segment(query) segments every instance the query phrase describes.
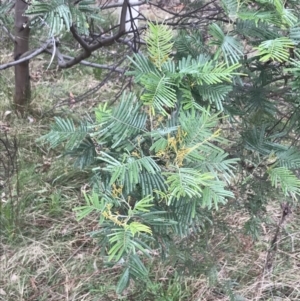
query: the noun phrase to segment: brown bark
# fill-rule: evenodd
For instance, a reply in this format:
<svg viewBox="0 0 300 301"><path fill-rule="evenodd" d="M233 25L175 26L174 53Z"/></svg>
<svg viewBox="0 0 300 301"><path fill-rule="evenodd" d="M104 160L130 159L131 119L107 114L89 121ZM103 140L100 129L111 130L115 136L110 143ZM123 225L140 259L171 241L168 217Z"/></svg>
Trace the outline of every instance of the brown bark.
<svg viewBox="0 0 300 301"><path fill-rule="evenodd" d="M24 26L28 20L28 18L23 16L28 6L26 2L21 0L16 0L15 7L15 41L14 56L16 60L22 55L29 50L29 38L30 30L28 26ZM14 103L16 110L23 114L25 107L28 103L30 99L31 93L30 83L29 66L29 60L24 62L20 63L15 66L15 88Z"/></svg>

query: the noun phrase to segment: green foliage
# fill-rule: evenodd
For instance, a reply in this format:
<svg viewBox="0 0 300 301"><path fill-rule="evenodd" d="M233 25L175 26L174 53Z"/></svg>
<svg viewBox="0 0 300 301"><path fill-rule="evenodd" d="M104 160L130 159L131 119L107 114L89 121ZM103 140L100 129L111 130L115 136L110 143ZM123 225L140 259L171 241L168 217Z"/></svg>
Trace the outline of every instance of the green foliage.
<svg viewBox="0 0 300 301"><path fill-rule="evenodd" d="M138 103L135 94L128 94L124 93L121 98L119 106L112 109L108 109L106 104L99 106L95 113L96 115L97 125L96 130L93 136L97 138L99 144L109 138L111 140L110 145L113 149L120 145L127 144L128 151L132 149L132 146L128 144L126 137L136 137L138 133L147 131L145 128L147 116L141 109L141 104Z"/></svg>
<svg viewBox="0 0 300 301"><path fill-rule="evenodd" d="M176 38L174 42L174 47L179 53L185 57L189 56L189 55L194 58L198 57L199 52L204 53L206 52L206 48L204 47L202 35L201 35L200 31L193 32L191 33L190 31L186 30L179 30L177 34Z"/></svg>
<svg viewBox="0 0 300 301"><path fill-rule="evenodd" d="M299 1L263 0L250 1L220 0L212 4L218 8L212 11L207 1L184 1L184 15L174 14L168 22L175 30L168 26L142 23L147 29L145 36L141 31L139 52L127 58L131 68L127 73L136 84L122 94L117 104L110 106L101 94L101 102L88 122L76 122L67 118L56 118L49 132L39 141L48 143L50 151L44 148L39 161L31 166L18 166L18 187L12 189L14 204L1 191L0 230L4 238L13 242L20 236L22 243L19 253L14 244L10 251L4 244L6 269L4 283L15 287L4 290L3 298L38 299L61 299L60 283L64 283L70 271L75 275L69 291L78 298L104 299L177 300L207 299L254 300L250 287L257 287L257 275L261 275L261 258L268 253L273 234L287 231L289 235L283 235L278 239L276 249L283 249L274 258L274 272L265 278L269 297L262 289L260 299L277 298L281 289L270 281L285 285L291 274L290 266L299 245L293 231L299 227L293 223L298 208L293 208L293 219L288 219L284 229L276 224L281 201L296 207L299 199L300 133L299 102L300 74L299 51ZM110 38L106 30L111 27L116 33L115 21L93 29L91 18L98 18L93 1L80 1L74 6L71 1L44 1L33 1L28 11L32 26L38 25L50 36L59 35L61 54L67 49L73 57L78 50L77 43L68 31L72 23L88 44L96 37ZM89 232L102 249L101 258L90 240L85 239L78 255L78 233ZM299 299L298 290L293 296L290 292L299 281L282 289L281 298ZM11 1L1 1L0 24L12 24L4 4ZM11 131L14 117L8 110L0 127ZM100 64L107 64L107 57L104 49L91 58ZM20 274L11 267L27 261ZM26 202L19 202L15 194L26 193ZM33 152L19 148L19 154L29 157ZM33 130L40 125L34 121L28 130L38 136ZM64 262L64 269L56 269L59 258ZM113 50L109 55L110 60L121 55ZM78 69L66 73L78 79ZM80 223L76 223L70 210L72 206ZM95 72L96 80L102 80L101 71ZM112 288L124 296L117 296L108 291ZM117 41L130 44L128 36ZM38 292L31 283L30 278L35 278ZM65 86L72 86L64 73ZM54 252L63 256L52 261ZM167 270L158 260L165 259ZM27 260L41 257L40 262ZM291 260L285 260L292 249ZM130 36L131 41L137 41L137 36ZM135 292L132 282L139 284ZM26 269L28 278L21 278ZM53 239L53 245L49 248L47 243ZM60 166L53 175L54 165ZM290 271L282 274L287 265ZM68 210L64 210L65 203L69 203ZM44 95L48 106L52 104ZM119 271L119 281L114 277ZM121 68L128 67L124 61ZM207 285L202 274L208 278ZM71 171L69 164L75 164Z"/></svg>
<svg viewBox="0 0 300 301"><path fill-rule="evenodd" d="M55 124L53 124L51 131L46 135L42 137L39 141L47 140L51 142L49 147L54 148L61 144L61 143L66 142L66 149L72 150L76 146L86 137L88 132L88 127L82 123L77 129L74 124L73 120L67 119L63 119L55 116Z"/></svg>
<svg viewBox="0 0 300 301"><path fill-rule="evenodd" d="M88 34L89 28L88 18L99 18L96 13L99 10L92 4L96 4L94 0L89 0L79 1L78 4L74 5L68 0L55 0L44 2L33 0L30 5L26 11L27 16L31 17L30 22L30 26L46 27L48 34L50 37L58 35L63 31L68 31L72 25L75 25L78 31L83 34Z"/></svg>
<svg viewBox="0 0 300 301"><path fill-rule="evenodd" d="M139 258L142 254L149 256L154 245L161 245L160 241L168 237L167 233L187 235L191 226L197 221L198 208L216 208L234 195L226 187L225 179L229 183L236 160L227 160L221 145L225 145L226 141L217 128L218 114L211 115L208 109L201 106L189 108L194 101L191 93L187 93L194 85L193 81L200 86L215 85L231 79L239 65L219 64L201 55L194 59L187 57L176 62L171 60L170 53L172 47L171 32L167 27L150 24L147 32L148 55L137 54L131 59L134 69L129 73L136 75L135 79L144 89L139 98L133 94L124 93L118 105L113 108L108 108L107 104L99 106L95 114L95 124L88 126L82 124L77 128L71 120L57 118L50 133L42 137L42 141L49 141L51 148L63 143L67 154L75 156L85 154L83 141L90 138L94 142L96 155L92 164L94 171L104 185L95 185L94 193L85 196L86 205L75 209L80 220L94 212L98 212L101 229L93 234L102 237L103 248L107 248L108 261L123 262L124 270L116 289L121 292L128 284L130 279L140 278L147 279L147 270ZM180 98L182 91L186 92L184 98ZM167 108L175 112L168 113Z"/></svg>
<svg viewBox="0 0 300 301"><path fill-rule="evenodd" d="M9 14L9 12L12 8L14 4L13 2L7 1L2 1L0 8L0 22L1 26L3 24L12 23L12 19Z"/></svg>
<svg viewBox="0 0 300 301"><path fill-rule="evenodd" d="M241 45L238 42L234 37L229 35L225 35L221 29L217 24L214 23L209 26L209 32L212 36L213 38L211 42L210 41L211 45L215 45L218 46L218 50L215 55L216 59L220 54L220 51L222 51L225 60L227 64L233 64L238 63L243 53L241 49Z"/></svg>
<svg viewBox="0 0 300 301"><path fill-rule="evenodd" d="M145 40L147 44L147 52L148 50L150 60L154 63L156 67L160 70L164 62L168 60L170 56L172 49L173 43L171 42L173 38L173 33L171 29L166 26L157 26L152 23L148 23L149 30L148 30L146 35Z"/></svg>
<svg viewBox="0 0 300 301"><path fill-rule="evenodd" d="M258 50L260 57L261 55L260 61L265 62L269 60L275 60L273 61L283 62L288 60L289 56L289 49L294 47L294 45L293 41L286 37L283 37L272 40L269 40L262 42L259 46L254 49Z"/></svg>
<svg viewBox="0 0 300 301"><path fill-rule="evenodd" d="M297 31L298 18L292 9L294 3L289 3L287 9L282 1L255 1L253 6L246 2L223 0L222 4L228 15L226 28L222 22L211 23L201 31L193 28L179 30L176 34L165 25L149 24L145 36L146 48L128 58L132 67L126 74L133 77L138 93L123 93L119 103L114 108L102 103L95 111L95 120L92 124L75 126L71 120L57 119L51 131L41 139L49 142L51 147L65 145L65 154L75 157L75 162L79 167L92 169L95 175L90 180L91 192L85 196L86 205L75 208L79 220L95 213L99 216L100 229L90 234L98 239L106 255L107 262L122 264L123 270L116 289L120 294L129 284L131 279L147 279L148 272L143 257L151 257L154 249L160 250L162 256L167 257L177 246L175 242L178 238L189 237L192 229L200 229L206 222L213 223L213 212L237 195L236 205L249 213L243 232L255 239L259 238L262 222L266 220L266 207L270 202L295 201L299 198L300 181L295 174L300 167L299 136L299 37ZM217 266L207 267L207 275L217 284ZM229 295L234 296L230 282L226 289ZM191 46L187 47L187 41L191 41Z"/></svg>
<svg viewBox="0 0 300 301"><path fill-rule="evenodd" d="M276 188L280 186L285 196L289 195L289 194L295 199L297 198L296 197L300 195L300 181L292 172L287 169L283 167L278 167L276 168L270 168L268 172L273 186Z"/></svg>
<svg viewBox="0 0 300 301"><path fill-rule="evenodd" d="M165 105L168 108L174 108L176 101L176 95L171 79L165 76L161 76L151 73L146 76L146 75L141 78L141 83L145 88L145 93L141 96L141 100L143 101L145 105L149 105L151 112L154 116L155 113L155 109L160 112L163 112L165 116L167 114L164 108Z"/></svg>
<svg viewBox="0 0 300 301"><path fill-rule="evenodd" d="M16 229L18 225L17 224L16 207L18 204L16 205L11 202L8 202L10 203L0 205L0 233L2 237L13 241Z"/></svg>

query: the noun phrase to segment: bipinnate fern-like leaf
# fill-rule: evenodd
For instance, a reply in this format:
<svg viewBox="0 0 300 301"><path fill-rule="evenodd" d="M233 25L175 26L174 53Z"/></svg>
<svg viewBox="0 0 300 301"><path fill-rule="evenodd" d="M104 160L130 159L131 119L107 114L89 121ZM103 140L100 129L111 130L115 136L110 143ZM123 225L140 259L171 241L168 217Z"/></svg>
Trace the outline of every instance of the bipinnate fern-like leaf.
<svg viewBox="0 0 300 301"><path fill-rule="evenodd" d="M291 170L300 169L300 150L295 147L288 147L287 145L286 150L277 152L276 154L279 166L284 167Z"/></svg>
<svg viewBox="0 0 300 301"><path fill-rule="evenodd" d="M218 64L214 61L208 59L210 58L203 56L199 56L196 60L189 57L181 59L178 64L179 68L179 72L182 76L186 75L190 75L194 77L198 84L201 85L205 84L209 85L221 83L224 81L230 82L233 75L240 75L236 71L240 66L239 64L235 64L228 66L224 63Z"/></svg>
<svg viewBox="0 0 300 301"><path fill-rule="evenodd" d="M278 31L276 31L276 28L268 26L268 24L260 21L256 23L255 20L244 20L238 19L236 25L236 27L233 33L245 35L248 39L255 38L266 40L274 39L279 37Z"/></svg>
<svg viewBox="0 0 300 301"><path fill-rule="evenodd" d="M104 211L107 203L104 198L102 198L94 191L90 194L88 194L84 193L84 197L86 202L86 205L80 206L73 209L76 213L77 219L80 220L84 218L90 214L94 211L100 212Z"/></svg>
<svg viewBox="0 0 300 301"><path fill-rule="evenodd" d="M145 92L142 94L141 99L145 105L149 105L152 115L155 115L155 112L158 112L164 115L167 115L165 108L174 108L176 103L176 95L175 91L174 86L171 79L166 76L162 75L160 76L154 73L149 74L145 75L141 78L141 82L145 88Z"/></svg>
<svg viewBox="0 0 300 301"><path fill-rule="evenodd" d="M239 1L233 0L221 0L221 3L225 11L229 17L235 21L238 10L239 11L241 4Z"/></svg>
<svg viewBox="0 0 300 301"><path fill-rule="evenodd" d="M144 264L141 260L138 255L133 253L128 256L128 259L127 266L124 270L118 282L116 290L117 293L121 294L128 285L131 278L136 279L144 279L146 282L148 279L148 271Z"/></svg>
<svg viewBox="0 0 300 301"><path fill-rule="evenodd" d="M298 26L293 26L295 27L291 27L290 30L289 36L292 41L296 44L298 44L300 41L300 27Z"/></svg>
<svg viewBox="0 0 300 301"><path fill-rule="evenodd" d="M271 40L268 40L263 42L257 47L254 48L258 50L258 54L262 57L260 57L260 61L265 62L269 60L272 60L280 62L284 62L288 60L290 55L289 49L294 48L294 43L290 38L286 37L282 37Z"/></svg>
<svg viewBox="0 0 300 301"><path fill-rule="evenodd" d="M123 271L121 276L117 284L116 291L119 294L121 294L126 288L129 284L130 278L130 273L129 275L130 268L128 267L126 267Z"/></svg>
<svg viewBox="0 0 300 301"><path fill-rule="evenodd" d="M275 11L266 10L252 11L246 8L242 8L238 11L237 15L239 19L243 20L247 20L254 21L257 26L260 22L263 23L271 23L276 25L280 25L280 19L277 15Z"/></svg>
<svg viewBox="0 0 300 301"><path fill-rule="evenodd" d="M217 110L222 111L224 110L223 106L223 102L226 98L230 91L232 91L232 86L228 85L220 84L216 85L199 85L197 88L198 93L200 94L203 99L204 100L208 100L210 104L215 104Z"/></svg>
<svg viewBox="0 0 300 301"><path fill-rule="evenodd" d="M74 165L75 166L81 169L82 169L93 164L96 160L97 152L96 154L95 144L93 140L92 140L90 136L88 136L83 139L79 145L75 147L70 150L66 151L66 155L69 155L75 158Z"/></svg>
<svg viewBox="0 0 300 301"><path fill-rule="evenodd" d="M206 53L204 52L208 50L207 49L204 45L203 40L203 38L200 31L179 30L174 43L174 47L181 56L186 57L191 56L192 58L196 58L199 54L200 53Z"/></svg>
<svg viewBox="0 0 300 301"><path fill-rule="evenodd" d="M100 19L95 12L99 10L94 6L91 6L96 2L93 0L87 0L81 1L76 5L73 4L66 0L59 0L43 1L33 0L30 5L26 11L26 15L30 17L30 26L41 26L45 27L48 32L48 36L54 36L59 34L64 30L68 31L74 22L79 32L84 34L88 34L88 28L87 17Z"/></svg>
<svg viewBox="0 0 300 301"><path fill-rule="evenodd" d="M284 167L272 167L274 168L269 168L268 173L273 186L276 188L280 187L285 196L291 195L295 200L298 195L299 198L300 194L300 180L288 169Z"/></svg>
<svg viewBox="0 0 300 301"><path fill-rule="evenodd" d="M298 21L298 17L294 14L292 9L286 8L285 5L284 1L278 0L273 0L271 3L273 4L279 17L280 20L281 18L282 24L288 27L294 26Z"/></svg>
<svg viewBox="0 0 300 301"><path fill-rule="evenodd" d="M0 18L1 24L4 23L8 23L12 22L12 18L10 16L9 12L12 8L14 6L14 2L7 1L7 3L4 2L6 1L2 1L0 8Z"/></svg>
<svg viewBox="0 0 300 301"><path fill-rule="evenodd" d="M134 68L131 70L126 72L126 75L130 75L134 76L135 83L139 83L141 80L141 78L148 74L155 74L160 75L160 73L155 66L148 58L141 54L133 54L133 56L128 58L131 62Z"/></svg>
<svg viewBox="0 0 300 301"><path fill-rule="evenodd" d="M147 49L150 59L156 67L160 70L163 63L169 59L172 50L173 44L172 40L173 38L173 31L167 25L162 25L158 26L150 22L148 24L149 29L146 33L145 40L147 45Z"/></svg>
<svg viewBox="0 0 300 301"><path fill-rule="evenodd" d="M137 246L133 243L133 236L134 236L131 231L129 231L122 227L114 229L113 229L112 233L108 235L110 244L111 244L111 247L108 253L109 255L109 260L119 261L126 253L128 254L134 251ZM138 245L139 250L140 249L144 249L142 247Z"/></svg>
<svg viewBox="0 0 300 301"><path fill-rule="evenodd" d="M106 104L100 104L96 112L96 116L98 123L97 128L93 135L100 141L110 140L110 144L112 148L115 148L122 144L126 143L130 138L138 134L141 134L146 132L145 126L147 117L145 113L141 111L141 104L137 102L136 96L131 93L124 93L121 98L119 105L111 110L106 108Z"/></svg>
<svg viewBox="0 0 300 301"><path fill-rule="evenodd" d="M245 20L253 20L257 24L261 22L272 24L284 28L288 28L295 25L297 23L298 19L296 15L292 9L286 8L284 1L280 0L273 0L271 1L260 1L260 9L250 10L246 5L242 5L237 14L240 19Z"/></svg>
<svg viewBox="0 0 300 301"><path fill-rule="evenodd" d="M187 146L192 146L196 144L200 142L203 147L208 144L210 139L217 140L221 139L219 141L225 143L225 140L222 141L222 137L217 134L213 137L213 131L219 119L218 114L210 114L207 109L200 112L202 113L197 112L193 114L187 112L183 112L180 116L179 121L180 119L180 126L183 132L187 134L184 135L184 144Z"/></svg>
<svg viewBox="0 0 300 301"><path fill-rule="evenodd" d="M106 167L101 167L101 169L107 171L111 174L110 185L116 182L120 184L125 186L127 193L131 192L141 179L145 179L143 178L146 177L145 173L153 175L152 181L156 181L161 178L155 179L154 176L156 173L160 172L160 168L151 156L147 156L139 158L132 156L124 155L122 162L119 161L106 153L101 152L98 159L107 163ZM145 189L147 188L144 186L148 182L144 182L142 187ZM151 179L149 177L148 186L150 182L151 184ZM156 184L152 185L149 187L154 188ZM96 170L100 168L95 168Z"/></svg>
<svg viewBox="0 0 300 301"><path fill-rule="evenodd" d="M218 208L220 204L224 204L226 203L228 198L233 198L234 196L232 192L225 189L225 183L222 181L210 181L209 183L203 190L202 206L207 208L210 209L213 207Z"/></svg>
<svg viewBox="0 0 300 301"><path fill-rule="evenodd" d="M196 76L199 67L203 66L210 61L210 57L206 55L200 54L202 55L198 55L196 59L192 58L189 54L187 57L184 57L178 61L178 64L179 74L187 74L191 75L195 74Z"/></svg>
<svg viewBox="0 0 300 301"><path fill-rule="evenodd" d="M166 182L169 187L168 190L170 197L168 201L169 205L173 199L179 199L182 197L187 197L191 198L196 197L200 198L202 195L203 187L208 185L209 181L213 179L213 176L209 173L202 173L194 169L190 168L176 168L174 172L167 172L163 174L167 177Z"/></svg>
<svg viewBox="0 0 300 301"><path fill-rule="evenodd" d="M41 137L38 141L49 142L51 148L55 148L61 144L65 142L65 149L71 150L79 145L83 140L91 131L87 125L83 123L76 127L74 124L73 120L69 119L64 119L59 117L55 117L55 123L51 127L51 131L47 134Z"/></svg>
<svg viewBox="0 0 300 301"><path fill-rule="evenodd" d="M243 54L243 52L239 43L234 37L229 35L225 35L219 26L215 23L214 23L209 26L209 32L212 36L213 38L210 43L217 46L217 50L215 54L215 58L219 57L220 53L222 53L227 65L238 63Z"/></svg>
<svg viewBox="0 0 300 301"><path fill-rule="evenodd" d="M199 84L213 84L222 83L223 81L230 82L231 82L232 77L235 75L239 75L240 73L234 71L240 67L240 64L235 64L228 67L226 64L220 64L216 66L215 66L213 61L207 63L199 68L199 72L196 78L197 78Z"/></svg>
<svg viewBox="0 0 300 301"><path fill-rule="evenodd" d="M261 125L263 126L258 126L247 129L242 135L245 142L245 148L255 152L257 152L263 156L268 156L273 152L274 153L285 151L286 149L283 145L273 142L266 138L266 125Z"/></svg>
<svg viewBox="0 0 300 301"><path fill-rule="evenodd" d="M34 16L30 23L33 25L44 25L48 28L49 36L53 36L59 34L63 29L69 30L70 27L73 21L71 12L67 3L65 0L56 0L44 2L33 0L26 12L26 16Z"/></svg>
<svg viewBox="0 0 300 301"><path fill-rule="evenodd" d="M143 171L139 173L139 184L141 187L141 191L143 195L154 195L155 191L160 191L165 192L167 188L165 181L163 177L160 172L155 173L151 173L144 171Z"/></svg>
<svg viewBox="0 0 300 301"><path fill-rule="evenodd" d="M227 183L230 183L232 179L235 175L234 171L237 163L240 160L236 158L228 158L228 154L221 150L219 150L215 149L217 150L212 150L199 165L199 167L197 164L196 168L197 168L204 171L205 172L207 171L213 173L216 179L225 179Z"/></svg>

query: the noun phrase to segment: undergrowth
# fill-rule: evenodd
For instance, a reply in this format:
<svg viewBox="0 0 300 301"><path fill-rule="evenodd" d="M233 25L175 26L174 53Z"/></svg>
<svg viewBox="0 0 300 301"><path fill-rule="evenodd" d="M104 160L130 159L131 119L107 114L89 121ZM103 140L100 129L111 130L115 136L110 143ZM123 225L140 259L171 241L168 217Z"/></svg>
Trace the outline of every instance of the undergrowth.
<svg viewBox="0 0 300 301"><path fill-rule="evenodd" d="M212 212L214 222L198 233L186 239L178 239L177 247L179 251L185 251L186 255L183 259L176 250L162 263L154 254L153 259L145 263L150 270L150 283L130 286L120 296L115 293L117 281L122 267L121 263L111 266L104 264L101 247L87 234L99 228L97 216L90 216L82 221L78 222L73 211L74 207L84 204L83 192L89 189L88 183L89 171L72 169L68 163L67 158L60 157L59 153L36 144L36 139L49 130L48 126L52 121L53 114L45 114L56 104L58 99L78 93L92 81L93 74L82 76L80 69L74 68L67 76L54 70L42 74L33 85L35 94L28 119L22 120L18 119L11 110L10 104L12 83L12 71L5 71L7 76L1 78L1 86L5 86L0 95L1 110L0 137L13 149L13 138L17 141L16 167L0 187L0 235L0 300L7 301L36 300L41 301L78 300L129 300L161 301L194 300L237 300L300 300L299 276L300 258L300 210L296 207L281 229L272 269L266 273L265 266L271 242L274 237L281 216L281 209L275 205L267 207L258 239L247 234L243 226L249 218L248 213L239 204L242 196ZM92 112L91 108L99 103L110 99L113 92L108 84L105 91L101 90L86 102L56 108L55 112L62 115L85 116ZM0 151L2 155L7 151L1 144Z"/></svg>
<svg viewBox="0 0 300 301"><path fill-rule="evenodd" d="M213 212L215 222L209 229L188 239L178 240L178 250L185 250L188 260L176 256L176 250L163 264L157 259L145 263L150 270L150 282L145 286L130 286L121 296L114 293L122 265L108 266L104 265L100 248L87 234L98 228L97 216L78 222L72 209L84 203L83 192L88 189L87 172L72 170L65 158L57 158L58 154L37 145L35 141L47 128L48 118L36 119L34 124L16 119L11 121L8 130L8 137L16 137L18 142L18 169L7 184L11 192L11 198L6 187L1 189L1 193L0 300L10 301L17 300L134 300L176 301L181 300L299 300L299 259L300 239L298 230L300 225L299 210L295 210L283 228L272 273L263 273L268 250L280 217L281 208L267 207L268 218L263 225L262 234L259 240L255 241L249 236L245 234L242 226L249 218L244 210L240 210L235 202L228 203L217 212ZM230 206L235 210L227 210Z"/></svg>

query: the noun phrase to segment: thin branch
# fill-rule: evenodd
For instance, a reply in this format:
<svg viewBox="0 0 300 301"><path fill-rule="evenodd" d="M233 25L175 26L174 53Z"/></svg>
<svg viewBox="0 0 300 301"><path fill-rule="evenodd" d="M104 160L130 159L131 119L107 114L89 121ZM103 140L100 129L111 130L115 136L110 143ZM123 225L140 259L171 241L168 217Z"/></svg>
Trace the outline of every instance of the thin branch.
<svg viewBox="0 0 300 301"><path fill-rule="evenodd" d="M70 29L70 31L75 39L81 46L83 51L78 56L74 57L63 55L56 48L55 54L58 59L58 64L61 69L69 68L79 63L83 62L82 64L87 66L111 70L122 73L125 70L119 69L121 68L114 69L114 67L89 62L84 60L91 56L92 52L104 47L110 46L117 42L128 45L132 50L137 51L133 41L126 39L121 39L122 36L129 33L137 33L136 29L126 32L126 14L130 7L139 6L145 4L147 1L136 1L129 4L129 0L126 0L122 3L111 4L103 7L104 9L122 6L120 21L120 24L115 27L119 27L118 31L115 35L107 37L103 37L103 33L97 38L89 44L89 41L85 40L77 31L73 24ZM191 22L181 22L186 17L199 12L208 6L206 3L205 5L190 12L174 13L173 11L173 17L167 19L162 22L158 22L159 25L161 23L176 27L180 27L191 26ZM49 43L32 52L23 54L20 59L0 66L0 70L7 68L28 60L46 50L49 45ZM149 2L153 5L167 12L172 14L172 12L153 3ZM209 15L205 18L213 18L213 15ZM192 25L201 24L201 20ZM134 22L131 14L131 20L127 22ZM139 15L145 19L145 17L140 13ZM176 22L171 22L172 19ZM213 0L214 3L217 0ZM179 20L174 20L179 18Z"/></svg>
<svg viewBox="0 0 300 301"><path fill-rule="evenodd" d="M133 51L137 52L135 53L140 53L140 51L138 50L135 51L133 41L132 43L132 39L120 38L118 41L118 43L126 45ZM146 43L142 41L139 41L140 46L141 45L145 45ZM134 32L133 30L132 32Z"/></svg>
<svg viewBox="0 0 300 301"><path fill-rule="evenodd" d="M65 62L59 61L59 67L62 68L69 68L79 63L83 60L89 57L93 51L97 50L103 47L109 46L113 44L122 36L127 33L125 27L126 23L126 15L127 9L129 5L128 0L124 0L122 7L120 22L118 33L110 37L104 39L98 40L95 44L91 45L86 44L86 43L79 35L73 26L70 29L73 36L78 42L81 45L84 50L80 55L76 57L72 60Z"/></svg>
<svg viewBox="0 0 300 301"><path fill-rule="evenodd" d="M85 66L90 67L96 68L110 70L119 73L123 74L125 71L125 69L119 68L113 65L114 66L99 64L83 60L79 63ZM63 55L63 57L70 60L74 58L71 57L66 55Z"/></svg>
<svg viewBox="0 0 300 301"><path fill-rule="evenodd" d="M104 79L98 84L97 85L86 92L74 98L75 102L76 103L80 102L86 99L95 93L101 88L105 85L105 84L111 77L111 76L117 67L118 66L124 62L125 58L122 58L121 60L116 63L114 69L110 70L106 75ZM44 113L47 114L59 107L69 104L70 99L69 97L65 99L56 104L53 108L46 112Z"/></svg>
<svg viewBox="0 0 300 301"><path fill-rule="evenodd" d="M63 56L60 51L58 47L56 47L55 50L55 56L56 56L58 61L58 65L63 64L65 64L65 61ZM46 48L45 52L51 54L53 53L53 50L51 51L47 49Z"/></svg>
<svg viewBox="0 0 300 301"><path fill-rule="evenodd" d="M83 60L79 62L79 63L85 66L90 67L102 69L111 70L122 74L126 71L124 70L126 69L118 68L114 65L112 66L100 64L95 63L84 60ZM58 60L64 63L66 63L65 60L69 61L74 59L75 58L67 55L65 55L60 53L58 49L56 49L55 55L57 56ZM44 51L48 54L52 54L53 53L51 50L47 49Z"/></svg>
<svg viewBox="0 0 300 301"><path fill-rule="evenodd" d="M73 25L70 28L70 32L71 32L73 36L76 40L82 47L87 53L91 53L90 47L89 46L81 37L77 32Z"/></svg>
<svg viewBox="0 0 300 301"><path fill-rule="evenodd" d="M0 66L0 70L3 70L16 65L20 63L24 62L31 59L45 51L46 48L52 43L52 39L48 40L39 48L38 49L29 51L24 53L19 59L12 62L1 65Z"/></svg>
<svg viewBox="0 0 300 301"><path fill-rule="evenodd" d="M123 3L119 2L121 3L118 3L106 5L101 6L101 10L109 9L114 8L122 7ZM149 4L148 3L147 1L138 1L134 2L130 2L130 6L132 7L133 6L140 6L145 4Z"/></svg>

